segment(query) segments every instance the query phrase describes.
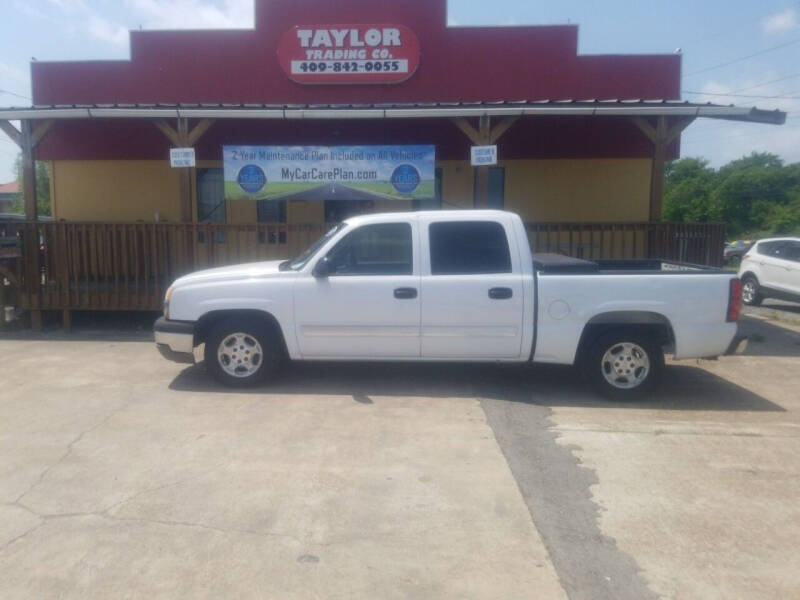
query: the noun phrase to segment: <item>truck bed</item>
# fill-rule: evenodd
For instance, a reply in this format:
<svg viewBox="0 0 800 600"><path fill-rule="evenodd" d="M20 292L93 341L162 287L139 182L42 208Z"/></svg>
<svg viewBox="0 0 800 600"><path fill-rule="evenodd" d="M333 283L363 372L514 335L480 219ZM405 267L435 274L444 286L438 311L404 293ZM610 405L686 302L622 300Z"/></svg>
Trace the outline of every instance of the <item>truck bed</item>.
<svg viewBox="0 0 800 600"><path fill-rule="evenodd" d="M678 273L685 274L711 274L715 273L726 274L731 274L718 268L661 259L626 259L588 260L550 253L533 253L532 257L535 270L542 274L576 275L581 274L672 274Z"/></svg>

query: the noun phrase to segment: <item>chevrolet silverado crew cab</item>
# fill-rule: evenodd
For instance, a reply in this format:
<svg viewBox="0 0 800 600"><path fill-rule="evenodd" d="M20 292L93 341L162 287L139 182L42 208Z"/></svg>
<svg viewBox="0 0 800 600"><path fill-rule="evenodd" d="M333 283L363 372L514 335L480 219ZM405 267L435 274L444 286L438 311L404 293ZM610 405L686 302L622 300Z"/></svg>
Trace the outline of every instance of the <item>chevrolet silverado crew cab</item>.
<svg viewBox="0 0 800 600"><path fill-rule="evenodd" d="M192 363L195 349L204 344L205 368L225 385L252 385L275 375L284 358L299 360L407 361L463 361L577 364L588 378L608 394L623 397L639 394L654 384L663 368L665 349L679 359L718 356L735 347L742 288L734 273L662 261L588 261L556 255L532 255L524 224L518 215L501 211L469 210L382 214L353 217L336 226L301 255L291 260L251 263L196 272L177 279L166 293L164 316L155 323L155 342L165 358Z"/></svg>

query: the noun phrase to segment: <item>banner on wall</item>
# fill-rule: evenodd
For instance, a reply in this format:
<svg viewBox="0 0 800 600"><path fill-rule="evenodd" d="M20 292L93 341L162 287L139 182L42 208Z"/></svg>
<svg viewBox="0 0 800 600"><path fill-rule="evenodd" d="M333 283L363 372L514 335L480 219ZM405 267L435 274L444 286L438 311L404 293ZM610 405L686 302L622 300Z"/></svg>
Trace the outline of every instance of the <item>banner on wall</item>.
<svg viewBox="0 0 800 600"><path fill-rule="evenodd" d="M435 195L435 147L431 145L406 146L223 146L225 200L295 200L299 201L350 200L384 200L433 199Z"/></svg>

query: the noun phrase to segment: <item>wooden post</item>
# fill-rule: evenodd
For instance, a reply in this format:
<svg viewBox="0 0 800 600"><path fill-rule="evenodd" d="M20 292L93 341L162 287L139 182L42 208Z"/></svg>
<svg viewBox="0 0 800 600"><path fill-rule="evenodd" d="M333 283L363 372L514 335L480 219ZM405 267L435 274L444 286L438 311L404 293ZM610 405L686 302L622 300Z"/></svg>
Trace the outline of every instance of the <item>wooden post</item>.
<svg viewBox="0 0 800 600"><path fill-rule="evenodd" d="M22 127L21 134L22 168L22 179L25 216L26 220L32 221L36 221L38 216L34 153L33 134L33 123L29 120L23 120L21 123Z"/></svg>
<svg viewBox="0 0 800 600"><path fill-rule="evenodd" d="M464 118L453 119L453 123L469 138L473 145L479 146L496 144L497 140L508 130L518 118L517 116L505 117L492 128L490 116L484 113L479 120L479 129L477 130ZM479 166L474 168L474 208L481 208L488 206L488 194L489 166Z"/></svg>
<svg viewBox="0 0 800 600"><path fill-rule="evenodd" d="M641 130L651 143L653 147L653 152L649 207L649 221L657 221L661 219L663 207L664 174L667 151L668 147L694 119L694 117L687 117L679 119L670 127L668 126L667 117L660 114L656 119L655 127L643 117L633 117L634 124Z"/></svg>
<svg viewBox="0 0 800 600"><path fill-rule="evenodd" d="M25 294L29 300L31 311L31 324L34 330L42 330L41 299L41 274L40 267L38 217L35 162L34 152L37 145L45 136L53 124L53 120L42 120L34 128L34 121L26 119L21 121L21 130L17 130L8 120L0 120L0 128L19 146L22 156L22 177L25 218L31 225L24 227L23 251L25 286Z"/></svg>
<svg viewBox="0 0 800 600"><path fill-rule="evenodd" d="M192 148L214 123L213 119L201 119L194 128L190 129L188 118L180 117L177 121L177 130L163 120L153 121L154 125L163 133L174 147ZM196 223L196 215L193 205L193 189L196 172L196 168L181 168L179 188L181 221L185 223Z"/></svg>
<svg viewBox="0 0 800 600"><path fill-rule="evenodd" d="M192 205L192 176L195 172L194 168L185 167L180 169L180 188L181 220L186 223L194 222L193 215L194 213ZM177 131L179 147L189 147L188 132L188 118L179 118Z"/></svg>
<svg viewBox="0 0 800 600"><path fill-rule="evenodd" d="M661 219L663 203L663 193L665 170L665 165L667 146L667 128L666 117L662 115L657 118L656 132L655 139L653 143L654 149L653 154L651 184L649 210L649 215L650 221L657 221Z"/></svg>
<svg viewBox="0 0 800 600"><path fill-rule="evenodd" d="M25 229L24 247L23 251L25 266L25 284L31 306L31 327L36 331L42 331L42 316L40 308L41 296L41 274L39 244L38 215L33 136L33 123L29 120L22 120L21 126L22 178L24 207L26 220L33 222L32 226Z"/></svg>

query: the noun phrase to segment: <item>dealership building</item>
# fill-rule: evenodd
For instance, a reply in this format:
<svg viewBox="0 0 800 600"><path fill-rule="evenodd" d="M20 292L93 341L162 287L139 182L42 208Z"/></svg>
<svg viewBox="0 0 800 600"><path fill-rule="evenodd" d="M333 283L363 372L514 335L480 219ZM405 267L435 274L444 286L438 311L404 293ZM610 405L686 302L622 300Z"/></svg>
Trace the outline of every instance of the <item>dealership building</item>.
<svg viewBox="0 0 800 600"><path fill-rule="evenodd" d="M117 279L148 278L138 262L169 260L186 250L180 266L162 265L168 274L211 262L291 253L299 230L314 232L355 213L393 210L494 207L518 212L527 223L559 229L557 251L587 255L619 255L627 242L634 253L653 253L652 227L661 217L664 162L680 156L680 133L698 117L781 124L784 112L680 102L681 55L583 55L578 52L578 26L448 27L445 0L256 0L253 30L131 31L129 61L32 62L33 107L0 109L0 126L22 148L25 176L33 178L33 160L46 161L50 169L52 222L45 234L73 259L51 267L53 284L42 292L27 265L29 291L21 301L30 308L101 308L102 285L91 289L92 273L102 283L104 270L90 258L112 247L126 258ZM644 227L644 240L566 236L567 223L603 233L635 223ZM164 245L149 248L143 226L172 225ZM26 186L26 215L32 224L36 218L35 186ZM128 296L130 308L150 307L160 287L140 302ZM251 232L251 236L235 241L237 231ZM239 243L235 257L225 248ZM189 229L176 238L179 225ZM368 186L360 177L376 179Z"/></svg>

